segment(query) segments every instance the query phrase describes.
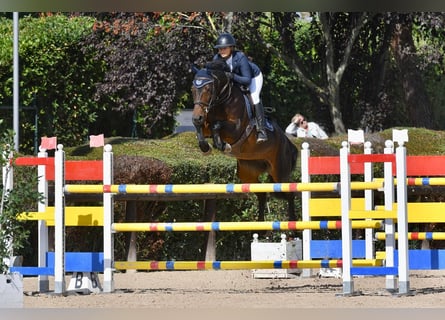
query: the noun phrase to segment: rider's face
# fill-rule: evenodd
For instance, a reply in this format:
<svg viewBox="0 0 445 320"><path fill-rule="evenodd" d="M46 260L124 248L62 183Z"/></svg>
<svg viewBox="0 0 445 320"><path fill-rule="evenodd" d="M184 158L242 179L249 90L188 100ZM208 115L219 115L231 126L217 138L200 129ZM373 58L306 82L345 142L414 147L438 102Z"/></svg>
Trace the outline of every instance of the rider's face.
<svg viewBox="0 0 445 320"><path fill-rule="evenodd" d="M229 57L230 56L232 51L231 47L220 47L219 49L218 47L218 52L221 57L225 59Z"/></svg>

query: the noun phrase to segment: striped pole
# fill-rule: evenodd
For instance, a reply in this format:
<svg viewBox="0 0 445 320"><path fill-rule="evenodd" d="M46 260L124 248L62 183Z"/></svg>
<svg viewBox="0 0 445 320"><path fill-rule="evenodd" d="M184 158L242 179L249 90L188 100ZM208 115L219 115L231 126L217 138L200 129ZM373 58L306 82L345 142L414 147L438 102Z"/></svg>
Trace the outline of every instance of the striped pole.
<svg viewBox="0 0 445 320"><path fill-rule="evenodd" d="M115 269L122 270L134 269L141 270L207 270L211 269L220 270L238 270L261 269L285 269L308 268L341 268L343 264L341 259L334 259L330 260L268 260L246 261L133 261L115 261L114 264ZM379 266L383 263L381 259L357 259L353 261L354 266L370 267L375 266Z"/></svg>
<svg viewBox="0 0 445 320"><path fill-rule="evenodd" d="M321 182L319 183L262 183L240 184L178 184L174 185L170 184L164 185L155 184L151 185L136 185L132 184L110 185L74 185L66 184L64 190L67 193L90 193L99 194L103 193L124 194L142 194L153 193L157 194L172 193L180 194L185 193L245 193L268 192L300 192L307 191L320 192L339 191L339 182ZM351 182L351 190L381 189L383 186L383 181L374 181L370 182Z"/></svg>
<svg viewBox="0 0 445 320"><path fill-rule="evenodd" d="M113 232L155 232L194 231L251 231L270 230L274 231L293 230L302 230L309 229L313 230L330 229L341 229L341 221L325 221L288 221L284 222L276 221L270 222L266 221L254 222L173 222L167 223L163 222L145 223L113 223L112 228ZM382 221L370 220L359 221L352 221L352 228L360 229L367 228L377 229L382 227Z"/></svg>
<svg viewBox="0 0 445 320"><path fill-rule="evenodd" d="M408 232L408 240L445 240L445 232ZM387 235L383 232L378 232L376 233L375 234L375 239L380 240L385 240ZM395 234L395 239L398 239L398 233Z"/></svg>
<svg viewBox="0 0 445 320"><path fill-rule="evenodd" d="M408 177L410 178L406 178L406 184L409 186L445 186L445 178L443 177ZM383 178L378 178L374 179L374 182L379 182L383 180ZM397 178L394 178L394 185L397 185Z"/></svg>

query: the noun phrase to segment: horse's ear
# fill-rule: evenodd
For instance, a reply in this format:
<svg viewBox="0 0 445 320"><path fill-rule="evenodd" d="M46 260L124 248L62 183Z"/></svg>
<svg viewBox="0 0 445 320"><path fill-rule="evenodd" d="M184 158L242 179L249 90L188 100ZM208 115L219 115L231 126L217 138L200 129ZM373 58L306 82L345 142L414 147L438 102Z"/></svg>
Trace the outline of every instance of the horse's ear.
<svg viewBox="0 0 445 320"><path fill-rule="evenodd" d="M199 70L199 68L195 65L197 64L191 63L190 66L190 71L194 73L195 75Z"/></svg>
<svg viewBox="0 0 445 320"><path fill-rule="evenodd" d="M204 68L210 70L216 69L215 68L215 63L212 61L206 63Z"/></svg>

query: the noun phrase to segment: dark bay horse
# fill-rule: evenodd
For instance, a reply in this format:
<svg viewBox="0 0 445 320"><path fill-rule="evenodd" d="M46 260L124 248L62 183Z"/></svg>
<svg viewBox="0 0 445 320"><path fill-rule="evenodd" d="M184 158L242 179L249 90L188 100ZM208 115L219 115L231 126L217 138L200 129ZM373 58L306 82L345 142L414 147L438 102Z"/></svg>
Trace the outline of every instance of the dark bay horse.
<svg viewBox="0 0 445 320"><path fill-rule="evenodd" d="M211 137L213 141L213 147L237 158L237 174L242 183L258 183L260 175L267 172L270 182L281 183L290 182L291 174L295 167L297 156L297 150L295 146L287 137L281 128L274 122L268 124L268 140L260 144L256 144L256 124L251 109L252 104L242 90L229 79L224 70L226 62L214 61L206 64L205 68L197 70L193 81L192 92L194 103L194 108L192 118L193 123L196 129L199 146L203 153L211 153L211 148L206 138ZM288 216L290 221L296 221L294 200L295 194L287 192L273 194L288 201ZM267 193L256 193L259 205L258 220L263 221L267 198Z"/></svg>

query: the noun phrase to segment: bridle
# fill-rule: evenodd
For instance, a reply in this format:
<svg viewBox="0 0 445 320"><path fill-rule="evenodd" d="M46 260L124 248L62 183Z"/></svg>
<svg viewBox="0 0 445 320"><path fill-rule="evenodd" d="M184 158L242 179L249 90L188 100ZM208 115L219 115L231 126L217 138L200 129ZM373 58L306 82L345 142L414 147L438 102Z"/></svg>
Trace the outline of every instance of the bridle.
<svg viewBox="0 0 445 320"><path fill-rule="evenodd" d="M219 83L221 81L214 73L210 71L206 76L197 76L193 81L193 85L197 92L197 98L194 102L195 105L201 106L206 114L208 113L213 106L221 105L229 100L231 95L232 89L232 83L224 73L224 75L226 78L226 83L220 91L218 95L215 89L215 83ZM208 85L210 85L211 98L207 103L201 100L203 92L203 88ZM209 73L210 75L212 78L209 77Z"/></svg>

